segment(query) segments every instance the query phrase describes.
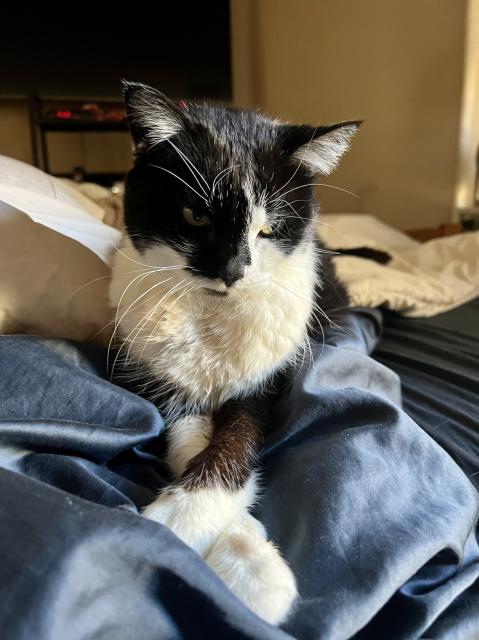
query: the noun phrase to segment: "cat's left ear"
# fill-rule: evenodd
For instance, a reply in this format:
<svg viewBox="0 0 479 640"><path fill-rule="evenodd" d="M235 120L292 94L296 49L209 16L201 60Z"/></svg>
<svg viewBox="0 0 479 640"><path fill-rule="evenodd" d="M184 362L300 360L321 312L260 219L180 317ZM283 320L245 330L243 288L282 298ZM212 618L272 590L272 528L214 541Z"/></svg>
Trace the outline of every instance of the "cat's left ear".
<svg viewBox="0 0 479 640"><path fill-rule="evenodd" d="M139 154L150 147L174 136L181 132L186 127L186 120L182 111L176 103L158 90L140 83L123 81L123 92L127 116L133 141L135 155Z"/></svg>
<svg viewBox="0 0 479 640"><path fill-rule="evenodd" d="M349 148L352 138L356 133L362 121L348 121L331 125L314 127L303 125L285 125L283 133L283 147L291 156L293 162L302 164L314 174L329 175L337 166L341 158Z"/></svg>

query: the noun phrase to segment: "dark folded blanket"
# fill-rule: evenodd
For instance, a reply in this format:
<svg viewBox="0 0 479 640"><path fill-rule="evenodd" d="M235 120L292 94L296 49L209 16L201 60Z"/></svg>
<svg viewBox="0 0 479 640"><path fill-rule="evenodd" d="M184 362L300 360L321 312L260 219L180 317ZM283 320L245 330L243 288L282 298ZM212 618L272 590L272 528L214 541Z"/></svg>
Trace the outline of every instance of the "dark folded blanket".
<svg viewBox="0 0 479 640"><path fill-rule="evenodd" d="M479 553L475 532L479 504L477 491L453 459L401 409L398 376L368 356L379 336L380 316L376 311L351 312L346 330L328 334L325 346L315 345L313 369L299 371L277 407L274 428L267 438L263 455L263 493L256 511L297 575L301 600L283 631L256 619L221 583L199 557L162 526L136 515L166 480L161 460L163 423L154 406L105 380L104 351L60 340L10 336L0 338L0 637L4 640L149 639L313 639L377 638L383 640L422 638L479 638Z"/></svg>

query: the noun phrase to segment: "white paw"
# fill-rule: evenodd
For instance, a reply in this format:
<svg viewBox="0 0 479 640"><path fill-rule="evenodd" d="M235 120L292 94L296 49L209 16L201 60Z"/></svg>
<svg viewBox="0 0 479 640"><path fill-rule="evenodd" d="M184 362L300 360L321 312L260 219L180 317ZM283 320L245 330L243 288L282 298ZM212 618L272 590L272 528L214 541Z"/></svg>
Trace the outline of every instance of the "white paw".
<svg viewBox="0 0 479 640"><path fill-rule="evenodd" d="M254 612L269 623L277 625L284 622L291 610L297 595L296 581L291 570L272 543L266 540L266 533L263 525L249 514L243 513L242 517L227 527L205 558L206 562L234 593L241 600Z"/></svg>
<svg viewBox="0 0 479 640"><path fill-rule="evenodd" d="M244 492L230 492L218 487L214 488L192 490L188 491L178 486L167 489L152 503L143 510L143 516L165 525L170 529L183 541L201 555L205 554L232 520L238 519L245 507L245 497Z"/></svg>

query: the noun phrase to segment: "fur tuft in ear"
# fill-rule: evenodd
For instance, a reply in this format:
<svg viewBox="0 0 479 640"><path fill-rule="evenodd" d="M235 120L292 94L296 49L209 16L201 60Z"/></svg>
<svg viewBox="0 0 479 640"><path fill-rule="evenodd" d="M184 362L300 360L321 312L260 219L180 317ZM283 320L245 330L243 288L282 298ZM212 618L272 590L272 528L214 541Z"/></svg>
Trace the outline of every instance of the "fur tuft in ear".
<svg viewBox="0 0 479 640"><path fill-rule="evenodd" d="M172 137L185 128L184 114L175 103L159 91L141 83L129 82L123 79L122 83L124 99L126 107L126 112L129 123L134 145L134 150L137 155L151 146Z"/></svg>
<svg viewBox="0 0 479 640"><path fill-rule="evenodd" d="M329 175L337 166L341 158L349 148L351 140L361 125L361 121L349 121L315 128L307 126L290 126L288 135L289 141L289 149L294 160L299 162L315 174Z"/></svg>

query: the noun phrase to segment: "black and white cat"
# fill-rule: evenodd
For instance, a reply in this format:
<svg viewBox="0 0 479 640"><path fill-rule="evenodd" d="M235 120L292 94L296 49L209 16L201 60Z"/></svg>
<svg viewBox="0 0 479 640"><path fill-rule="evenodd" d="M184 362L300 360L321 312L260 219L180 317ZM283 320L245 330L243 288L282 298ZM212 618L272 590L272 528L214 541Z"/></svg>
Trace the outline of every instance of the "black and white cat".
<svg viewBox="0 0 479 640"><path fill-rule="evenodd" d="M255 112L181 102L177 104L154 89L140 84L125 83L125 102L134 144L135 164L127 177L125 201L125 236L115 260L110 296L116 310L116 353L112 367L114 377L128 383L158 406L167 424L168 462L175 480L144 511L144 515L169 527L185 542L198 552L239 598L263 618L276 625L285 619L297 595L294 576L258 521L248 513L256 494L254 463L268 415L269 391L283 372L306 353L319 313L330 315L345 302L343 289L334 279L334 271L315 234L316 205L313 194L314 175L332 172L360 124L349 122L320 127L288 125Z"/></svg>

